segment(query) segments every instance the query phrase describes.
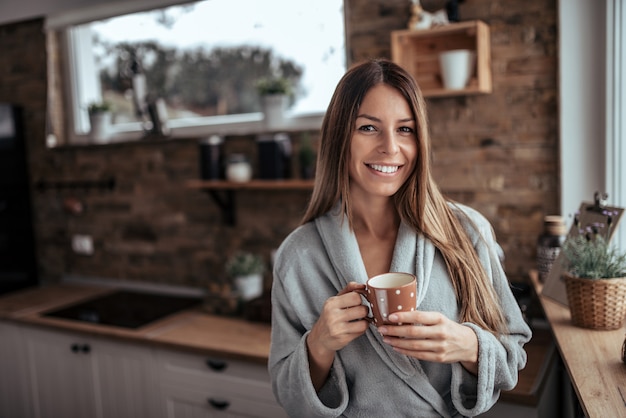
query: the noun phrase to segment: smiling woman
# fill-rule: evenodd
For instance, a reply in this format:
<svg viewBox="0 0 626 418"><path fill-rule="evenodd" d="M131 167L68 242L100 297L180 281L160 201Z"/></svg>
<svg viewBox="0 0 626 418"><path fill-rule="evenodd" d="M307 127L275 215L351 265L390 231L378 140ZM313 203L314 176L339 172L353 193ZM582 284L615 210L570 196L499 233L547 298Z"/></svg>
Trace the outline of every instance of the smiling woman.
<svg viewBox="0 0 626 418"><path fill-rule="evenodd" d="M136 9L126 7L116 12L117 3L68 15L53 16L46 21L48 29L59 30L66 42L66 51L68 98L71 103L73 127L67 131L71 142L78 142L89 129L86 107L88 102L105 99L113 103L116 110L114 125L117 139L140 137L151 128L150 105L160 100L162 115L167 117L174 136L203 135L218 131L222 133L231 125L260 120L260 101L256 88L259 78L280 76L289 79L295 87L291 100L290 114L296 118L323 114L335 84L345 70L345 54L343 2L339 0L312 3L283 0L251 1L210 0L169 6L167 0L156 2L162 8L145 10L154 6L140 0Z"/></svg>

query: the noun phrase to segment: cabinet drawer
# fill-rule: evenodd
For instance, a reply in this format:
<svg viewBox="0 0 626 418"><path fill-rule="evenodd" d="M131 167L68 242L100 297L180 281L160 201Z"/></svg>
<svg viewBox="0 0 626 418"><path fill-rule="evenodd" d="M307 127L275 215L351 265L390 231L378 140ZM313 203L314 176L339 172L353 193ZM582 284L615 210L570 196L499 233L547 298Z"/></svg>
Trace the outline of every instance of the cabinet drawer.
<svg viewBox="0 0 626 418"><path fill-rule="evenodd" d="M158 351L160 373L165 376L172 376L181 375L188 379L195 379L201 381L204 379L212 379L216 377L232 377L263 382L269 382L270 378L266 365L228 359L212 356L205 356L165 350Z"/></svg>
<svg viewBox="0 0 626 418"><path fill-rule="evenodd" d="M240 393L228 393L218 390L185 387L181 385L167 385L164 389L166 414L167 418L190 417L259 417L276 418L287 417L285 411L276 403L271 401L265 402L248 398L244 388L242 388Z"/></svg>
<svg viewBox="0 0 626 418"><path fill-rule="evenodd" d="M158 350L157 355L162 398L165 403L164 407L168 412L168 417L211 417L215 416L279 417L286 415L276 401L273 394L269 374L265 365L166 350Z"/></svg>

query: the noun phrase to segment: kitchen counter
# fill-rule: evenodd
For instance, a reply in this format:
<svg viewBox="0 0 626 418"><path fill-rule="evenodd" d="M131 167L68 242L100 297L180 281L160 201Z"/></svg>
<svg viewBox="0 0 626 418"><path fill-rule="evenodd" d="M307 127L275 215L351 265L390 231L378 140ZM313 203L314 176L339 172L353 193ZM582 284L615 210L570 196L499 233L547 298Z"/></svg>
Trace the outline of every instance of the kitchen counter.
<svg viewBox="0 0 626 418"><path fill-rule="evenodd" d="M92 335L124 340L193 352L206 355L243 360L263 364L267 363L270 346L270 325L265 323L257 323L239 319L210 315L199 309L189 309L151 323L137 329L130 329L43 316L43 312L110 292L112 288L64 283L57 285L27 289L23 291L0 297L0 320L9 320L21 323L83 333ZM551 359L552 338L544 332L537 332L526 348L529 354L528 366L520 373L519 383L515 389L502 394L502 401L521 404L532 405L536 404L546 363Z"/></svg>
<svg viewBox="0 0 626 418"><path fill-rule="evenodd" d="M199 309L188 309L136 329L130 329L42 316L43 312L110 292L112 288L106 288L65 283L28 289L0 297L0 319L38 326L85 333L92 335L132 341L189 351L207 355L218 356L266 364L269 355L270 341L270 324L257 323L235 318L222 317L208 314Z"/></svg>
<svg viewBox="0 0 626 418"><path fill-rule="evenodd" d="M582 328L572 325L569 308L542 294L543 284L539 282L537 272L533 270L529 276L537 294L556 340L558 348L585 416L591 418L622 417L626 416L626 367L621 358L621 349L624 338L624 328L610 331L601 331Z"/></svg>

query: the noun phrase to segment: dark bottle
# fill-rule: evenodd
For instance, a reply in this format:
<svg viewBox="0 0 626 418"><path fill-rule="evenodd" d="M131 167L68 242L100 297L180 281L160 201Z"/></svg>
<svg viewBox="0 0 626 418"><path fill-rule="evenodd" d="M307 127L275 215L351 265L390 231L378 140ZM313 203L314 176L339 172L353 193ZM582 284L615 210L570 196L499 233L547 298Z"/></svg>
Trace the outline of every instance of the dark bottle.
<svg viewBox="0 0 626 418"><path fill-rule="evenodd" d="M544 221L544 231L539 237L537 243L537 268L540 282L544 282L548 276L553 264L558 256L560 252L566 236L566 229L562 216L545 216Z"/></svg>
<svg viewBox="0 0 626 418"><path fill-rule="evenodd" d="M223 178L222 155L222 149L221 149L223 138L217 135L213 135L199 141L200 157L200 177L204 180L218 180Z"/></svg>

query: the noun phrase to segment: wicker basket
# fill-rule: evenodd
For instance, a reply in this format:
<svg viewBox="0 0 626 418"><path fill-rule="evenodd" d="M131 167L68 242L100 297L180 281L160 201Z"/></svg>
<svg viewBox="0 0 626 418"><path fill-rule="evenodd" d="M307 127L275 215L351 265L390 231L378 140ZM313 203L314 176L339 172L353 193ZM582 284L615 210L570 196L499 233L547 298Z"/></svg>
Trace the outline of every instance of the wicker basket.
<svg viewBox="0 0 626 418"><path fill-rule="evenodd" d="M563 273L563 279L565 280L567 296L573 324L581 327L600 330L614 330L621 327L626 317L626 278L597 279L579 278Z"/></svg>

